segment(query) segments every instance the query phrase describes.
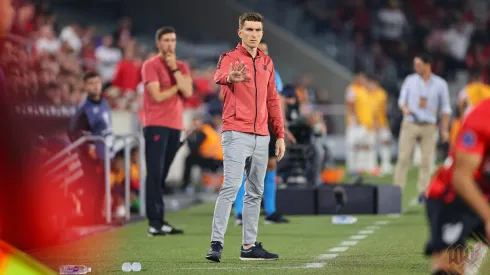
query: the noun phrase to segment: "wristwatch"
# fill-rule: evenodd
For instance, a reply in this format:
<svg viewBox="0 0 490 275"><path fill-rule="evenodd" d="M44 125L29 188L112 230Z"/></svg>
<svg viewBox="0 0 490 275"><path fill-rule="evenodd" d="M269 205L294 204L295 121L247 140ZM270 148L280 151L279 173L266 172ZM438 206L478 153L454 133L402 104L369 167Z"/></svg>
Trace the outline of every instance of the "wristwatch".
<svg viewBox="0 0 490 275"><path fill-rule="evenodd" d="M181 70L178 69L180 68L175 68L177 69L172 70L172 73L174 73Z"/></svg>

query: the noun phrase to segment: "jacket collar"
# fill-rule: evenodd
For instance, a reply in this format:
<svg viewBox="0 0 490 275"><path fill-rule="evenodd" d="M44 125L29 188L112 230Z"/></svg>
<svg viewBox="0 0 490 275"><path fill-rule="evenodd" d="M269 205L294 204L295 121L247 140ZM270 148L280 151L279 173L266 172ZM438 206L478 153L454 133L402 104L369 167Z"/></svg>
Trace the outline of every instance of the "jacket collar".
<svg viewBox="0 0 490 275"><path fill-rule="evenodd" d="M244 48L241 42L239 43L238 44L236 48L241 53L251 57L250 53L249 53L245 47ZM257 48L257 53L256 57L259 57L264 55L264 54L261 50Z"/></svg>

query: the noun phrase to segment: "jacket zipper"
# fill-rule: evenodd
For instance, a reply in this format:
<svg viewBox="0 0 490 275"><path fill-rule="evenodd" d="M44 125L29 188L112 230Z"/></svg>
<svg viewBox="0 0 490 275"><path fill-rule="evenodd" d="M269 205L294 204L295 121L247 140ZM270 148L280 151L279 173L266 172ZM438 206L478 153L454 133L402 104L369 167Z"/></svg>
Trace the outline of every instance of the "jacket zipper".
<svg viewBox="0 0 490 275"><path fill-rule="evenodd" d="M258 101L257 96L258 98L257 80L257 72L255 62L256 57L253 57L254 74L255 92L256 90L255 99L255 112L254 129L254 134L256 134L256 121L258 113Z"/></svg>

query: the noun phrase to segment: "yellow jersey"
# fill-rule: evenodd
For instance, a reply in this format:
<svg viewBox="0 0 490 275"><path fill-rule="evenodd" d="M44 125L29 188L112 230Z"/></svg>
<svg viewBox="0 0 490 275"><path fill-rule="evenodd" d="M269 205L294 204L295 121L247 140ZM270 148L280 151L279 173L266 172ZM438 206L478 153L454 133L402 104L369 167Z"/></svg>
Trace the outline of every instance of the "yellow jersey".
<svg viewBox="0 0 490 275"><path fill-rule="evenodd" d="M370 94L371 96L375 102L375 116L376 122L380 128L384 128L388 127L387 110L386 111L387 99L387 92L382 88L380 87L374 91L373 90Z"/></svg>
<svg viewBox="0 0 490 275"><path fill-rule="evenodd" d="M356 118L357 123L363 126L367 129L370 130L374 128L374 119L376 107L376 103L372 99L372 95L365 87L355 84L349 86L346 97L346 102L353 102ZM353 122L351 118L347 117L347 125L351 125Z"/></svg>
<svg viewBox="0 0 490 275"><path fill-rule="evenodd" d="M461 90L458 98L460 103L466 102L467 106L464 113L466 113L473 108L479 104L484 100L490 97L490 86L480 82L472 82L467 85Z"/></svg>

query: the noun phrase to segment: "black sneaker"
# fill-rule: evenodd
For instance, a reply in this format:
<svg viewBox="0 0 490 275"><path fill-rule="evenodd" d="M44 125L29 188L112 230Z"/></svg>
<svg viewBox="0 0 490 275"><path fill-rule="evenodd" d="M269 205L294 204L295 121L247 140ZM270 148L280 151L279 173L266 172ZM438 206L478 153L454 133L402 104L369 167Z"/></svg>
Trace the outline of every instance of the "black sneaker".
<svg viewBox="0 0 490 275"><path fill-rule="evenodd" d="M242 217L242 215L239 215L235 217L235 225L240 226L243 224Z"/></svg>
<svg viewBox="0 0 490 275"><path fill-rule="evenodd" d="M184 232L183 230L179 229L176 228L169 224L168 222L164 221L162 226L161 231L165 232L167 234L172 234L170 235L177 234L183 234Z"/></svg>
<svg viewBox="0 0 490 275"><path fill-rule="evenodd" d="M267 216L265 219L265 224L269 224L284 223L289 223L289 220L285 218L280 214L276 212L271 215Z"/></svg>
<svg viewBox="0 0 490 275"><path fill-rule="evenodd" d="M221 242L215 241L216 242L211 242L211 246L206 256L206 259L212 261L216 262L220 262L223 246Z"/></svg>
<svg viewBox="0 0 490 275"><path fill-rule="evenodd" d="M162 228L157 228L150 226L149 227L147 233L149 237L160 236L164 236L168 234L161 229Z"/></svg>
<svg viewBox="0 0 490 275"><path fill-rule="evenodd" d="M261 260L276 260L280 257L276 254L274 254L270 253L263 248L261 243L255 242L255 246L253 246L247 249L244 249L242 245L241 249L240 260L246 261Z"/></svg>

